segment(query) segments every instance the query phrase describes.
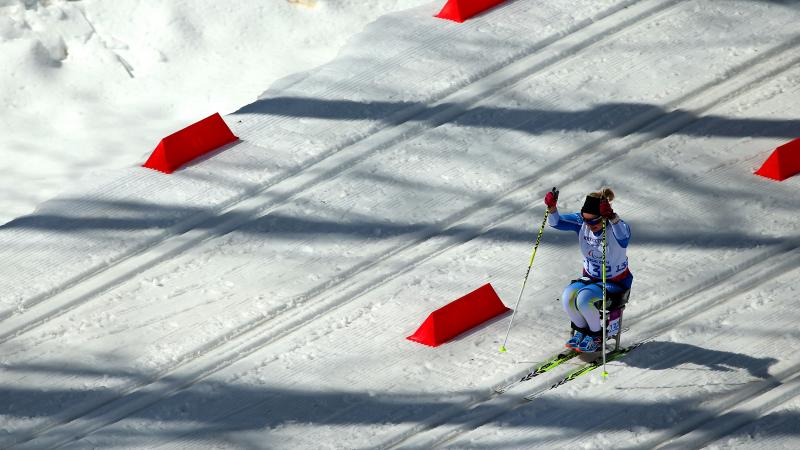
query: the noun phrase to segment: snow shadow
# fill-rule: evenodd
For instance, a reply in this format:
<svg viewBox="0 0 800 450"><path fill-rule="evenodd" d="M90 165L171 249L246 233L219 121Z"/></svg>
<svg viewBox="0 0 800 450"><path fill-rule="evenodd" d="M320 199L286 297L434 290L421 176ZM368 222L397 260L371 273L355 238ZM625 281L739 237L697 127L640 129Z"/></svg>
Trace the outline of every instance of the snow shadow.
<svg viewBox="0 0 800 450"><path fill-rule="evenodd" d="M89 231L106 230L111 231L153 229L165 229L188 217L205 212L204 208L191 208L139 201L114 201L91 199L61 199L48 202L46 212L39 212L17 218L1 226L0 230L26 229L33 230L44 230L59 233L67 233L75 231Z"/></svg>
<svg viewBox="0 0 800 450"><path fill-rule="evenodd" d="M641 350L647 352L648 358L628 358L624 360L625 365L650 370L664 370L673 369L686 365L698 366L708 370L715 371L729 372L737 370L746 370L751 376L762 379L770 379L769 368L778 362L777 359L768 357L758 358L746 354L717 350L708 349L685 343L662 341L652 341L642 345Z"/></svg>
<svg viewBox="0 0 800 450"><path fill-rule="evenodd" d="M425 238L440 237L459 237L463 240L480 239L496 242L529 242L532 238L530 227L520 228L504 225L495 226L488 230L481 224L458 223L453 225L433 222L417 222L405 223L374 218L344 216L338 219L326 218L323 210L317 215L299 216L291 213L273 212L253 220L246 212L231 211L215 217L212 210L133 202L113 202L91 199L74 199L60 212L37 213L15 219L0 227L0 231L35 230L66 234L84 231L106 231L113 232L167 229L191 217L202 216L211 220L200 221L194 228L211 229L228 220L245 223L235 228L236 232L288 240L312 236L368 240L400 238L404 236ZM635 245L649 244L671 246L683 246L690 244L698 248L745 248L785 244L788 238L744 231L723 232L716 229L699 230L689 224L684 229L649 226L627 219L633 230ZM574 246L574 235L567 233L548 233L544 239L550 245L561 247ZM67 211L75 210L103 212L73 215ZM481 207L473 203L457 215ZM417 200L411 196L408 200L410 209ZM519 204L518 209L522 211L531 206Z"/></svg>
<svg viewBox="0 0 800 450"><path fill-rule="evenodd" d="M238 232L268 235L280 239L297 239L306 236L326 236L351 239L390 239L406 236L447 237L461 237L463 241L479 239L495 242L530 242L534 237L530 228L517 228L506 226L496 226L487 231L478 225L472 226L465 224L443 227L434 223L400 223L378 220L332 220L323 218L301 217L278 213L273 213L239 228ZM645 244L671 246L683 246L689 243L698 248L749 248L760 246L780 245L786 242L786 238L767 236L742 232L722 232L710 229L706 232L695 228L658 230L648 227L639 227L633 222L635 245ZM571 233L549 233L546 244L561 247L571 247L575 245L575 236Z"/></svg>
<svg viewBox="0 0 800 450"><path fill-rule="evenodd" d="M757 442L768 437L797 436L798 432L798 428L797 415L785 410L772 412L760 417L754 416L749 424L742 427L738 428L736 432L725 436L724 439L729 443L735 443L737 438L743 438L743 443L752 442ZM762 442L763 448L769 448L771 443ZM772 448L781 448L781 444L776 442ZM726 414L722 416L722 420L727 420L730 416ZM730 448L736 448L732 446Z"/></svg>
<svg viewBox="0 0 800 450"><path fill-rule="evenodd" d="M290 426L305 431L310 427L343 426L369 426L377 438L391 439L406 426L425 424L437 417L436 424L467 424L477 413L484 417L495 417L492 422L504 428L539 428L581 433L588 427L597 431L622 431L636 428L652 431L669 429L682 421L708 414L701 404L707 394L703 389L690 398L664 399L643 397L641 401L622 400L606 397L595 399L544 396L536 399L526 408L518 408L510 415L504 406L489 402L468 411L466 398L486 396L486 392L462 391L448 393L426 392L386 392L369 388L367 383L352 382L351 389L342 389L342 379L334 387L321 376L313 389L297 389L289 385L262 380L256 383L166 380L192 386L154 402L139 391L121 395L106 387L0 386L0 415L8 419L24 419L26 424L51 419L64 423L83 417L103 422L102 412L111 407L137 404L150 406L128 409L125 418L135 421L133 425L118 427L110 423L91 435L91 440L101 446L104 441L118 445L146 446L176 439L216 438L232 432L261 431L267 438L272 430ZM680 355L663 364L655 357L637 358L648 363L645 368L658 370L685 363L705 364L714 370L732 367L744 368L761 377L772 362L728 352L718 352L687 345L653 342L647 352L675 352ZM762 429L762 436L799 436L800 428L784 426L789 423L800 423L800 412L790 411L772 414L777 423ZM0 447L28 439L27 431L10 429L0 436ZM589 423L571 420L588 411L604 411ZM739 412L729 412L727 418L749 422L758 419ZM38 367L41 376L64 372L62 367ZM623 364L636 365L633 353ZM69 372L80 377L80 369ZM148 423L159 424L156 428L147 427ZM87 376L97 376L93 369ZM532 436L530 444L538 440Z"/></svg>
<svg viewBox="0 0 800 450"><path fill-rule="evenodd" d="M668 110L660 105L622 102L599 104L584 110L555 110L495 107L483 105L469 108L446 122L465 127L485 127L518 131L535 135L553 132L617 132L625 123L646 118L653 120L665 117L685 119L683 123L692 123L693 127L685 127L673 133L694 136L745 137L758 136L780 138L795 138L800 125L800 119L736 118L712 115L698 116L690 112L679 110ZM446 110L463 108L455 103L444 103L432 107L423 103L389 102L382 101L366 102L295 97L274 97L259 100L240 109L232 114L253 114L289 118L352 121L376 121L394 125L407 119L414 122L438 122L436 116Z"/></svg>

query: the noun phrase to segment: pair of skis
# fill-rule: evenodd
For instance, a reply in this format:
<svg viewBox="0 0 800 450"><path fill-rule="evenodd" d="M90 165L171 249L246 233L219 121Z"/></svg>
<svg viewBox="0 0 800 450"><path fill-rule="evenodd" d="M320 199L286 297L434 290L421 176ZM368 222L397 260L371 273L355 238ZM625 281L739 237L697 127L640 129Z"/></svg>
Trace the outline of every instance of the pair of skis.
<svg viewBox="0 0 800 450"><path fill-rule="evenodd" d="M551 390L577 378L595 369L604 365L602 356L598 356L598 357L582 366L572 371L558 382L551 386ZM637 343L628 347L619 348L606 353L606 362L617 360L621 358L636 348L642 345L642 343Z"/></svg>
<svg viewBox="0 0 800 450"><path fill-rule="evenodd" d="M499 386L495 388L495 392L501 394L522 383L548 372L554 369L564 363L580 355L580 353L574 350L565 350L560 353L548 359L531 369L529 373L517 380L504 386Z"/></svg>
<svg viewBox="0 0 800 450"><path fill-rule="evenodd" d="M587 362L571 371L550 387L550 390L567 383L600 367L604 367L606 362L617 360L643 344L641 342L630 346L617 349L610 352L606 353L604 359L602 354L597 356L592 360ZM495 388L496 393L501 394L523 383L548 372L582 354L574 350L565 350L534 367L529 373L517 380L509 384ZM536 393L525 397L527 400L531 400L540 394Z"/></svg>

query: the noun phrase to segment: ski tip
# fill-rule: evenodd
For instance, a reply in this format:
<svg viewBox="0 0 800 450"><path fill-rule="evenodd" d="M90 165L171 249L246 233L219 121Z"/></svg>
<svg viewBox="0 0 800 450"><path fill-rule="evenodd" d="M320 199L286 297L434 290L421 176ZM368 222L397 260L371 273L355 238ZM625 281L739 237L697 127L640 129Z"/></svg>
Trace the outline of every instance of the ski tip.
<svg viewBox="0 0 800 450"><path fill-rule="evenodd" d="M500 353L506 353L507 351L507 349L503 346L501 346L499 350Z"/></svg>

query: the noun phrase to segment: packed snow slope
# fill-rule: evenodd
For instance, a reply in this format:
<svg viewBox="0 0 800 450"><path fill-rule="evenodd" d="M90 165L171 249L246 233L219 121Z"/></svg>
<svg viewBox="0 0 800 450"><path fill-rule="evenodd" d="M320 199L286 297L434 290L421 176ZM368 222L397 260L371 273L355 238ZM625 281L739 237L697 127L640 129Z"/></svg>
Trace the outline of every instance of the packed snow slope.
<svg viewBox="0 0 800 450"><path fill-rule="evenodd" d="M362 3L349 0L239 0L230 3L211 0L0 0L0 103L0 172L0 224L33 211L38 203L51 198L79 180L116 168L139 165L160 138L214 112L228 113L252 101L273 82L293 73L308 70L332 59L349 38L382 14L424 4L425 0L376 0Z"/></svg>
<svg viewBox="0 0 800 450"><path fill-rule="evenodd" d="M0 421L0 447L29 448L606 448L800 448L800 355L792 351L798 339L800 255L797 223L799 176L780 183L751 175L774 148L800 135L800 34L797 3L768 1L559 0L550 2L512 1L463 24L433 19L439 3L385 16L368 26L331 63L275 84L257 100L224 118L242 140L169 176L137 167L104 173L0 228ZM606 184L617 190L616 210L634 229L629 254L635 282L624 322L623 344L644 343L610 367L606 382L595 372L550 390L579 360L498 395L495 390L562 348L569 324L556 297L581 268L575 235L546 229L504 354L497 353L510 317L494 320L436 349L405 340L431 311L489 281L509 307L515 301L544 210L541 198L553 185L561 188L560 210L577 211L585 194Z"/></svg>

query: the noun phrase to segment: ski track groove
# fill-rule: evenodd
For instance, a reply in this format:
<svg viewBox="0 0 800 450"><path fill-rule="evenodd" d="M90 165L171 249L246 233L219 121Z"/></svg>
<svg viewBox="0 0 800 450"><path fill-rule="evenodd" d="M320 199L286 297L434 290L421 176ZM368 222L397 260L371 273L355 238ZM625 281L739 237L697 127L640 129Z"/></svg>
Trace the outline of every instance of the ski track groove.
<svg viewBox="0 0 800 450"><path fill-rule="evenodd" d="M213 210L196 214L171 226L159 235L133 248L120 257L78 275L44 293L36 295L19 307L24 312L67 290L102 274L113 267L153 249L169 240L193 230L197 225L224 221L224 216L246 201L288 182L345 149L376 135L384 129L395 129L412 121L416 116L425 115L425 109L435 110L436 106L450 102L450 98L468 90L475 85L483 85L482 81L510 66L521 66L520 61L512 61L504 65L496 66L476 79L458 87L454 91L421 106L408 108L398 113L407 116L382 127L378 126L368 135L349 140L302 165L290 173L282 174L264 185L252 189L243 195L225 202ZM507 90L520 80L576 56L579 52L611 37L631 25L646 19L652 15L679 4L680 0L673 0L654 7L610 27L613 32L609 35L607 28L589 35L567 51L558 51L532 68L512 73L510 79L490 80L489 86L469 95L468 102L452 102L458 105L424 120L412 129L372 147L366 154L359 154L288 193L282 194L268 205L255 208L246 219L254 219L288 203L306 191L349 171L352 165L365 160L384 149L414 138L459 116L474 104L500 94L494 91L498 84ZM133 269L132 277L145 268L168 260L189 247L222 235L242 225L244 221L238 219L236 223L220 229L210 226L208 232L174 250L165 252L161 257L139 265ZM84 302L74 301L30 322L0 333L0 345L69 311ZM525 56L536 57L537 52L571 36L598 22L587 19L562 36L551 38L552 42L537 45ZM101 289L80 297L87 298L99 295L126 280L117 278L111 283L106 283ZM610 17L634 4L646 0L633 0L617 5L601 18ZM0 316L0 323L4 323L13 313ZM129 183L127 179L114 181L110 185ZM146 177L150 174L136 174L137 178ZM250 145L259 146L256 142L244 141Z"/></svg>
<svg viewBox="0 0 800 450"><path fill-rule="evenodd" d="M319 311L303 314L299 309L309 299L319 295L336 286L345 283L355 275L375 266L403 251L410 249L431 238L442 225L423 233L421 237L411 243L391 250L380 257L375 263L359 265L333 282L317 289L278 313L283 320L281 313L295 311L303 316L293 321L281 331L270 333L274 336L260 339L254 344L246 344L243 351L228 351L228 356L210 364L191 376L188 381L169 387L154 398L148 398L147 402L137 401L134 409L124 408L128 413L134 412L178 391L189 387L205 377L251 354L266 345L310 323L325 313L337 309L351 301L390 280L386 279L380 283L364 282L367 286L366 290L358 290L353 294L344 295ZM163 371L153 380L124 390L113 398L75 416L68 417L61 421L41 427L15 444L24 443L37 438L53 428L70 422L81 417L112 406L120 399L123 403L119 408L125 407L125 396L165 380L167 375L196 360L213 352L225 344L229 346L276 317L272 316L265 321L260 321L237 328L233 333L228 333L213 341L212 344L187 354L188 358L181 360L174 366ZM495 219L478 233L470 232L468 236L448 239L454 242L416 259L396 274L400 275L409 271L430 259L448 250L471 240L500 223L520 213L508 212ZM459 221L473 213L476 208L483 208L490 204L520 191L543 176L536 174L492 199L487 199L448 218L451 228ZM739 88L700 108L706 110L730 100L747 91L757 84L782 72L796 63L798 59L774 69ZM668 112L654 119L648 118L635 126L627 134L657 124L659 129L667 127L676 131L695 120L671 119ZM609 165L639 146L642 142L635 142L612 154L610 159L607 154L603 165ZM795 41L778 46L778 50L768 51L753 60L763 62L793 46ZM578 150L553 163L556 166L562 159L577 166L586 163L579 157L582 152ZM710 87L705 85L680 99L677 103L689 101L693 97L703 97ZM126 417L118 414L113 418L80 435L79 438ZM730 83L732 78L747 71L753 59L740 66L742 70L733 72L724 84ZM665 137L670 133L658 132L652 136L636 139L644 142ZM598 142L605 141L616 135L612 129L606 136L598 138ZM581 173L575 179L579 179L588 173ZM596 141L580 148L596 145ZM540 171L547 174L547 167ZM665 120L667 124L658 124ZM709 283L714 284L718 281L714 280ZM717 82L711 82L712 87Z"/></svg>
<svg viewBox="0 0 800 450"><path fill-rule="evenodd" d="M41 293L34 295L18 307L18 315L41 304L66 291L101 275L116 266L164 243L169 239L180 235L203 223L210 222L218 218L214 211L204 211L192 215L169 226L155 236L132 246L115 259L107 261L80 273L57 285ZM113 187L129 184L133 181L148 178L151 174L141 172L130 175L133 177L120 177L119 180L106 185L110 189L105 189L97 200L115 202L120 201L107 193L111 192ZM216 211L222 212L247 198L241 197L222 204ZM22 331L17 330L0 334L0 345ZM46 245L41 245L33 254L42 254L44 260L50 248ZM0 313L0 323L5 324L7 320L15 316L14 312ZM71 210L75 212L90 212L99 208L87 205ZM203 197L208 191L202 190L188 199L192 200ZM52 318L56 317L62 313L56 311ZM25 247L20 247L16 254L20 253ZM136 231L130 228L122 231ZM41 238L32 242L41 242Z"/></svg>
<svg viewBox="0 0 800 450"><path fill-rule="evenodd" d="M800 254L795 254L800 247L797 243L793 242L782 246L779 253L772 249L738 264L728 270L726 274L707 279L705 282L661 303L659 308L633 320L626 320L624 326L635 330L637 325L658 317L657 325L635 337L634 342L648 342L679 324L687 314L699 314L705 311L708 307L722 305L753 291L775 278L794 270L800 263ZM579 363L562 365L531 380L502 393L492 392L482 399L455 407L458 411L438 417L436 422L427 423L396 441L384 444L376 448L439 448L491 421L529 403L552 389L558 389L552 386L560 380ZM783 386L773 380L765 381L754 387L750 386L724 394L732 399L713 409L717 414L708 413L693 421L690 427L677 427L684 433L671 433L665 437L633 448L654 448L673 439L678 435L687 433L715 418L721 413L741 403L765 393L764 384L771 383L766 391ZM433 431L441 424L464 415L468 415L481 406L500 401L492 407L491 412L471 421L455 421L460 424L455 430L437 438L432 442L405 447L404 443L424 433ZM782 372L789 379L800 370L800 361L792 367ZM509 382L528 374L530 367L508 379ZM702 292L710 292L711 287L723 288L703 298ZM677 311L664 320L664 312Z"/></svg>
<svg viewBox="0 0 800 450"><path fill-rule="evenodd" d="M664 436L636 447L638 449L647 449L651 448L676 450L685 449L700 449L729 433L737 431L755 421L760 419L771 411L797 398L800 394L800 364L796 364L781 373L750 388L743 388L739 394L730 399L722 405L700 413L684 426L676 427ZM706 429L699 429L702 425Z"/></svg>
<svg viewBox="0 0 800 450"><path fill-rule="evenodd" d="M511 64L517 59L529 56L546 48L596 23L614 15L637 3L646 0L625 0L602 12L593 17L582 20L568 28L545 38L508 59L477 73L473 77L442 91L439 95L439 99L450 96L460 90ZM466 21L457 27L432 29L431 37L422 45L413 46L382 62L377 68L387 70L403 65L402 62L412 59L414 55L424 50L436 47L435 43L439 41L461 33L465 30L473 30L481 26L480 21ZM338 94L350 92L364 82L374 78L376 71L370 71L335 83L333 88L323 87L311 93L327 98L334 97ZM387 122L396 125L403 122L416 115L431 103L436 103L437 98L422 105L411 106L400 111L395 112ZM291 117L278 116L259 122L251 128L246 128L244 132L249 133L262 130L268 125L275 125L296 120ZM528 8L524 1L520 0L498 5L495 11L506 9L510 12ZM598 33L595 37L601 40L605 37ZM434 75L439 75L448 69L444 69ZM409 118L403 120L404 115Z"/></svg>

